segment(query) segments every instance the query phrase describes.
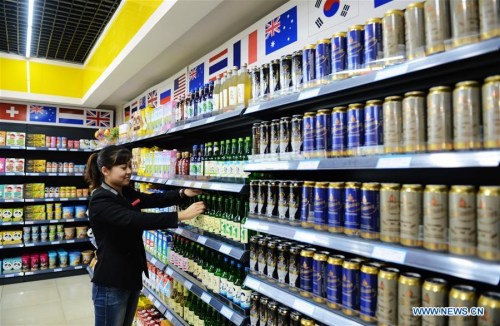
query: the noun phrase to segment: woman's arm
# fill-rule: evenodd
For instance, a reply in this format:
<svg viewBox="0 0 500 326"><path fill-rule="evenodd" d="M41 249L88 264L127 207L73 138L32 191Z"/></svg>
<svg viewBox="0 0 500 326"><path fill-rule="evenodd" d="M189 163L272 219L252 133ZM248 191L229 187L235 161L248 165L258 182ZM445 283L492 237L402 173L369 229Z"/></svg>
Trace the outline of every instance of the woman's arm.
<svg viewBox="0 0 500 326"><path fill-rule="evenodd" d="M132 198L132 202L139 198L140 202L136 206L142 209L148 208L165 207L182 204L184 199L181 195L180 190L174 190L161 194L147 194L139 192L131 188L130 187L127 191L131 192L125 196Z"/></svg>

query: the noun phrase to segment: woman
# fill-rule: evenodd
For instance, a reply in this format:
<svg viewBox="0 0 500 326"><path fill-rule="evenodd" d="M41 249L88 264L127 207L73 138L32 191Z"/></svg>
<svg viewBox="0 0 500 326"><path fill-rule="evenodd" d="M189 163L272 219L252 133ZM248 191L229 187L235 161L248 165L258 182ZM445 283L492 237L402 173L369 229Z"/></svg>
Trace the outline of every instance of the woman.
<svg viewBox="0 0 500 326"><path fill-rule="evenodd" d="M142 273L148 274L146 259L142 236L144 230L172 228L177 227L179 221L191 219L204 212L205 206L203 202L196 202L182 212L168 213L141 213L142 208L163 207L181 204L186 197L193 197L200 194L200 190L185 189L170 191L164 194L156 194L150 195L137 192L129 186L132 171L131 166L132 153L127 149L116 146L109 146L98 152L91 155L87 163L86 180L90 185L92 193L89 205L89 212L90 222L97 244L97 262L94 273L92 294L95 310L95 326L128 326L132 324L138 301L139 294L142 287Z"/></svg>

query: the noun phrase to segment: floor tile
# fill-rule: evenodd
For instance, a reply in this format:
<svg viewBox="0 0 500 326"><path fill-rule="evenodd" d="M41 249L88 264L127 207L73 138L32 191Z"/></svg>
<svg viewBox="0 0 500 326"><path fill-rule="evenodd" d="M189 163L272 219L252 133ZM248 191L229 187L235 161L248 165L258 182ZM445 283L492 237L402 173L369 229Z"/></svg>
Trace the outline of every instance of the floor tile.
<svg viewBox="0 0 500 326"><path fill-rule="evenodd" d="M34 289L42 289L56 286L56 280L52 279L48 280L44 280L31 282L25 282L13 284L5 285L4 288L4 294L16 293L24 291L30 291Z"/></svg>
<svg viewBox="0 0 500 326"><path fill-rule="evenodd" d="M34 306L42 304L52 303L57 305L61 300L57 287L53 286L54 287L49 287L39 288L33 287L29 290L24 291L20 291L16 293L5 293L2 297L0 304L3 309Z"/></svg>
<svg viewBox="0 0 500 326"><path fill-rule="evenodd" d="M89 276L86 274L82 275L69 277L65 277L59 278L55 280L58 286L70 285L79 284L91 284Z"/></svg>
<svg viewBox="0 0 500 326"><path fill-rule="evenodd" d="M79 319L77 319L69 321L67 321L66 325L71 326L93 326L94 324L94 316L85 318Z"/></svg>
<svg viewBox="0 0 500 326"><path fill-rule="evenodd" d="M71 300L63 300L61 304L63 309L64 314L66 321L71 321L80 319L85 318L93 318L94 314L94 307L91 300L85 299L75 299Z"/></svg>
<svg viewBox="0 0 500 326"><path fill-rule="evenodd" d="M3 326L33 325L49 325L53 326L66 324L62 307L58 303L54 304L50 304L44 303L27 308L23 307L7 308L2 304L1 318L0 323Z"/></svg>
<svg viewBox="0 0 500 326"><path fill-rule="evenodd" d="M73 285L58 285L57 287L62 301L74 299L85 299L90 301L91 297L92 289L91 284L80 284L78 283Z"/></svg>

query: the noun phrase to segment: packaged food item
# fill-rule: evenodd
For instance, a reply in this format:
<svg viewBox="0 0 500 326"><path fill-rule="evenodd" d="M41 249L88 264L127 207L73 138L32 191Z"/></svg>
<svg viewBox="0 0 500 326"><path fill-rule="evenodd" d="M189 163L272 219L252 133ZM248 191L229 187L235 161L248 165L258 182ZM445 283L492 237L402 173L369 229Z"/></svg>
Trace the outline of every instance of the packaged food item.
<svg viewBox="0 0 500 326"><path fill-rule="evenodd" d="M5 158L0 158L0 173L4 173L5 171L5 165L6 163Z"/></svg>

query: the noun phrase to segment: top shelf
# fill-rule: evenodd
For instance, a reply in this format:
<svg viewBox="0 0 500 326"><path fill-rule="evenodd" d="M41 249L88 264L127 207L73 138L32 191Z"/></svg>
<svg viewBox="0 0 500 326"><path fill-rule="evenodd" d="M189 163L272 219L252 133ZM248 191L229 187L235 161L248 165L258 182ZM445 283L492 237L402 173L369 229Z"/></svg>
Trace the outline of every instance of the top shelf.
<svg viewBox="0 0 500 326"><path fill-rule="evenodd" d="M50 151L71 152L92 152L95 150L93 149L85 149L77 148L79 149L71 148L56 148L42 147L22 146L0 146L0 149L20 150L33 151Z"/></svg>

